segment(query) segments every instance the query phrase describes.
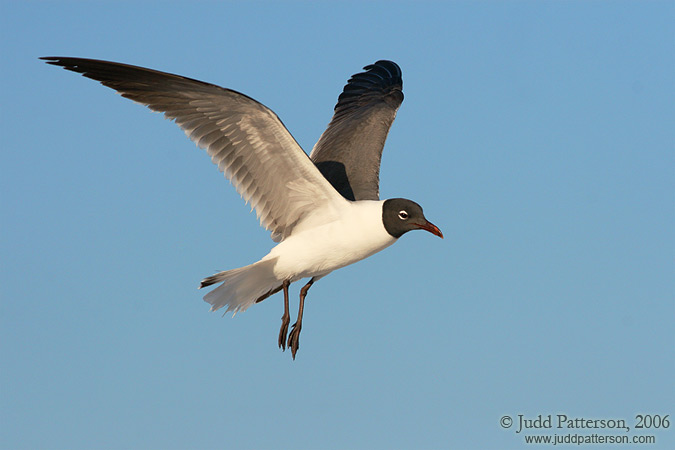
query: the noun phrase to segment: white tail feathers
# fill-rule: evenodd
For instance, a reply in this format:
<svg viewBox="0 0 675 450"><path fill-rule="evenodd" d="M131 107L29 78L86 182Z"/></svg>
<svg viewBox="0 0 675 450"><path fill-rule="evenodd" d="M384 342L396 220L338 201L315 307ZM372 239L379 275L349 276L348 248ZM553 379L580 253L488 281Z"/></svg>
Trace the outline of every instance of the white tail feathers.
<svg viewBox="0 0 675 450"><path fill-rule="evenodd" d="M281 282L275 277L273 269L277 258L262 260L247 266L218 273L202 281L200 288L220 282L225 282L204 296L204 300L212 305L211 310L215 311L227 305L226 313L233 310L234 314L240 311L244 311L253 304L261 297L278 287Z"/></svg>

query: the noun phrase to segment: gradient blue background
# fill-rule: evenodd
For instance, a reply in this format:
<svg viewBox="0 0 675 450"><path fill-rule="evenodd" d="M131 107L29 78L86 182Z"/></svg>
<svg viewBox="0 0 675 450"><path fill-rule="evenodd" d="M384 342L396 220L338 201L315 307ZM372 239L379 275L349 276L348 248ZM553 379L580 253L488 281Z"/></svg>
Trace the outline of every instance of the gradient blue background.
<svg viewBox="0 0 675 450"><path fill-rule="evenodd" d="M523 437L500 427L499 417L565 413L573 417L624 418L632 425L636 414L675 414L674 298L675 212L675 59L673 2L427 2L75 3L2 2L0 18L2 131L0 317L0 448L61 449L452 449L523 448ZM419 201L447 239L420 232L408 234L390 249L335 273L314 286L308 299L300 350L296 361L275 346L283 307L280 294L234 318L210 312L196 288L203 276L256 261L273 245L229 183L175 125L90 80L40 62L38 56L82 56L126 62L201 79L244 92L274 109L307 152L328 124L336 98L349 76L377 59L392 59L402 66L406 98L390 133L382 163L381 196L405 196ZM658 444L638 448L675 449L675 424L669 429L628 434L654 434ZM298 285L294 287L291 307L296 310Z"/></svg>

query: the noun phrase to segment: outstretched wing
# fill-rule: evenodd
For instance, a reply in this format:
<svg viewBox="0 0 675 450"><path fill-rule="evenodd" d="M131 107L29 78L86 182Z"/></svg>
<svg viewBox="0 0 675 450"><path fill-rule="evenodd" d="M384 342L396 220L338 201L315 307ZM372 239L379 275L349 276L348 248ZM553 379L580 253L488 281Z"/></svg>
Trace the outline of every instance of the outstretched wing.
<svg viewBox="0 0 675 450"><path fill-rule="evenodd" d="M243 94L211 84L180 76L125 64L97 60L65 57L44 57L47 62L81 74L117 91L123 96L164 114L168 118L174 120L198 146L206 149L212 160L232 183L242 197L255 209L261 224L272 233L277 241L289 235L294 227L315 212L336 202L344 201L317 169L276 115L265 106Z"/></svg>
<svg viewBox="0 0 675 450"><path fill-rule="evenodd" d="M339 97L332 120L312 151L310 156L321 172L337 191L349 200L379 200L379 174L381 157L385 141L398 109L403 100L401 70L394 62L381 60L364 68L365 72L353 75Z"/></svg>

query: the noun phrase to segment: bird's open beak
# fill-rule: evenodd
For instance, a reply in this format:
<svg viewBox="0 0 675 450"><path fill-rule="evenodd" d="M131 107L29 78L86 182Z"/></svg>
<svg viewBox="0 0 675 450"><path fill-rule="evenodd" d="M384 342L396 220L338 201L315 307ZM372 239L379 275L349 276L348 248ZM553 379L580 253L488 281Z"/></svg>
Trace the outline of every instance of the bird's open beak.
<svg viewBox="0 0 675 450"><path fill-rule="evenodd" d="M443 239L443 235L440 229L429 221L424 222L426 223L420 224L416 224L419 228L427 231Z"/></svg>

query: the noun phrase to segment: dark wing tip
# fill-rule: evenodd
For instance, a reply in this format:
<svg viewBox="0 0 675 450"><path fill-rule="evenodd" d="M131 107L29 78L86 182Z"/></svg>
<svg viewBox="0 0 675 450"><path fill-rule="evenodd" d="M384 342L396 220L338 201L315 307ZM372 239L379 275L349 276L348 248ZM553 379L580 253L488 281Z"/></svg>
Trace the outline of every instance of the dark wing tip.
<svg viewBox="0 0 675 450"><path fill-rule="evenodd" d="M57 66L76 72L83 73L87 70L82 66L87 65L91 66L96 63L100 63L104 61L71 57L61 57L49 56L47 57L40 57L39 59L44 61L48 64Z"/></svg>
<svg viewBox="0 0 675 450"><path fill-rule="evenodd" d="M137 66L109 61L94 59L71 57L60 57L50 56L39 58L48 64L58 66L70 71L79 73L85 77L101 82L105 86L115 89L124 96L140 102L146 104L144 95L151 91L165 91L170 88L174 93L183 90L223 89L215 85L198 80L178 75Z"/></svg>
<svg viewBox="0 0 675 450"><path fill-rule="evenodd" d="M51 57L41 57L40 59L51 65L58 66L70 71L82 74L84 76L101 82L120 81L126 79L133 73L137 79L139 74L159 74L160 72L131 65L108 61L94 59L71 57Z"/></svg>
<svg viewBox="0 0 675 450"><path fill-rule="evenodd" d="M386 73L386 76L393 79L396 79L399 84L402 85L402 73L400 68L395 62L387 60L380 60L375 63L364 67L364 70L368 71L372 70L381 72L383 69Z"/></svg>
<svg viewBox="0 0 675 450"><path fill-rule="evenodd" d="M40 57L39 59L44 61L48 64L64 68L65 69L81 73L83 72L76 70L77 65L72 62L73 58L47 56L49 57Z"/></svg>
<svg viewBox="0 0 675 450"><path fill-rule="evenodd" d="M179 78L185 78L180 76L132 65L109 61L95 59L72 57L55 57L52 56L39 58L48 64L62 67L67 70L83 74L85 76L95 79L99 76L105 75L115 77L122 77L133 73L137 78L139 74L145 74L146 76L157 75Z"/></svg>
<svg viewBox="0 0 675 450"><path fill-rule="evenodd" d="M402 90L403 85L401 68L395 63L387 60L380 60L364 67L365 72L354 74L348 81L338 99L335 109L336 115L346 113L358 107L378 101L383 101L395 108L399 107L404 97Z"/></svg>

